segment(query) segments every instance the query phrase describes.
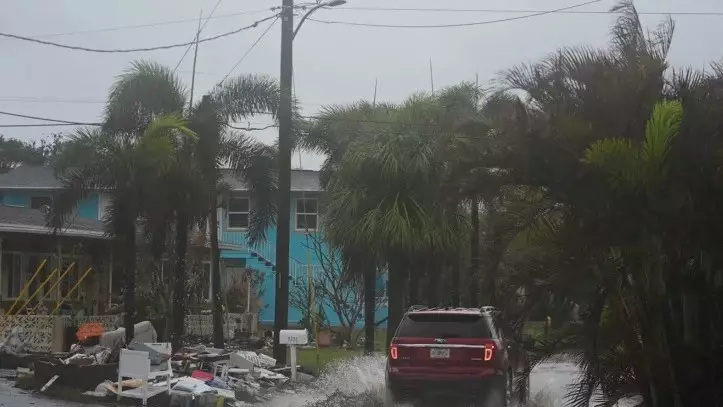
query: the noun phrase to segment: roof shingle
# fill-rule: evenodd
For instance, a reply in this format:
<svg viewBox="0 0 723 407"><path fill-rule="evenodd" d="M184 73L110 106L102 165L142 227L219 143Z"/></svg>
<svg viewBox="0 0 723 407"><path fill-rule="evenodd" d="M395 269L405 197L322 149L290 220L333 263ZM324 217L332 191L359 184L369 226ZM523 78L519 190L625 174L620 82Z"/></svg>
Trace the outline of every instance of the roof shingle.
<svg viewBox="0 0 723 407"><path fill-rule="evenodd" d="M49 167L33 166L20 166L4 174L0 174L0 189L58 189L61 185L59 181L55 176L53 169ZM292 170L291 187L292 191L315 192L321 190L319 180L319 175L318 171L306 170ZM239 179L235 177L232 171L228 169L222 170L223 180L230 185L233 190L247 190L248 188Z"/></svg>

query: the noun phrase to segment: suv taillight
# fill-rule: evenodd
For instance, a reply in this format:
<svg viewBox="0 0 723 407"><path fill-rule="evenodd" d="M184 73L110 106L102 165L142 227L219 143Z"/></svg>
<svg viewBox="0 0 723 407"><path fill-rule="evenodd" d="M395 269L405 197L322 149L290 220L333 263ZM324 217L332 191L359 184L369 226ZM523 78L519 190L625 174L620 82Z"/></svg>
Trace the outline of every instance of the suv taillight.
<svg viewBox="0 0 723 407"><path fill-rule="evenodd" d="M398 349L397 345L393 344L391 345L390 346L390 351L389 353L392 360L397 360L398 358Z"/></svg>
<svg viewBox="0 0 723 407"><path fill-rule="evenodd" d="M488 361L492 360L493 356L494 356L495 344L493 343L486 343L484 349L484 361Z"/></svg>

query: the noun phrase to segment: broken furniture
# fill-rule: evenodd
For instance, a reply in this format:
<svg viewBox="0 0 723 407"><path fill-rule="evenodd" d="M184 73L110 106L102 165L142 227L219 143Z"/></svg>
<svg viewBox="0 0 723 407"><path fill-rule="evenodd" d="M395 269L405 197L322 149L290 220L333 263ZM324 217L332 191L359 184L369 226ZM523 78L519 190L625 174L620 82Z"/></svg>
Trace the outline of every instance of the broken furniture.
<svg viewBox="0 0 723 407"><path fill-rule="evenodd" d="M151 361L149 356L149 352L121 349L119 363L117 392L119 401L121 397L141 399L143 406L147 405L147 399L164 392L170 394L171 388L171 381L173 374L169 363L164 370L153 371L151 368ZM122 389L123 378L140 379L140 385L138 388L126 390ZM159 378L165 378L167 384L163 387L157 386L149 386L149 382Z"/></svg>
<svg viewBox="0 0 723 407"><path fill-rule="evenodd" d="M33 372L35 384L41 386L50 380L53 376L58 375L59 377L53 385L71 388L81 391L91 391L95 389L99 382L106 380L114 380L117 376L118 363L106 364L81 365L65 364L59 360L46 357L46 360L35 360Z"/></svg>

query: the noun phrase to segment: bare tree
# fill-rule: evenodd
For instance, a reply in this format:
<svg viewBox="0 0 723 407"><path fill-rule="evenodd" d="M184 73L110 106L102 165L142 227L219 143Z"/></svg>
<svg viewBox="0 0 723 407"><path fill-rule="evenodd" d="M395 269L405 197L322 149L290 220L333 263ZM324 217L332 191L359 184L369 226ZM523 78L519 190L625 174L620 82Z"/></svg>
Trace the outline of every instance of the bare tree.
<svg viewBox="0 0 723 407"><path fill-rule="evenodd" d="M364 289L362 279L347 272L340 249L328 246L322 231L307 233L306 248L313 252L319 261L318 265L312 266L311 286L306 272L295 277L290 295L290 304L302 310L303 319L316 322L317 326L329 327L329 322L325 314L324 309L331 309L338 318L343 338L348 344L352 344L352 334L356 326L364 320ZM311 312L311 305L312 291L309 287L313 287L313 297L317 310ZM383 302L376 301L375 306L377 310Z"/></svg>

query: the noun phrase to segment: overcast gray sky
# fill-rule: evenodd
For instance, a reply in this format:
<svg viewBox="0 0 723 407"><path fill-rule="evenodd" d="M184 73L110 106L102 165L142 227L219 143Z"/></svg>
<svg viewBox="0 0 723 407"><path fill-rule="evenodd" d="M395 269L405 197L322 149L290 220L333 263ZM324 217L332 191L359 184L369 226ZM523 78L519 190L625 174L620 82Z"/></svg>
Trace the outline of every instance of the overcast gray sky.
<svg viewBox="0 0 723 407"><path fill-rule="evenodd" d="M294 44L296 91L306 114L314 114L322 105L340 104L373 97L375 78L378 82L378 100L398 102L417 90L430 90L429 59L433 62L434 84L436 89L478 76L482 84L513 64L533 61L565 45L605 45L613 14L557 14L471 27L424 29L374 28L306 22ZM219 0L0 0L0 31L74 45L98 48L136 48L192 41L201 9L206 18ZM0 110L75 121L98 121L103 101L114 78L135 59L150 59L174 67L183 55L185 48L128 54L105 54L74 51L9 39L0 39ZM317 12L315 19L398 25L452 24L516 17L524 14L472 11L458 12L382 11L360 10L353 7L536 10L556 9L584 2L580 0L349 0L346 6ZM723 46L713 39L723 38L723 5L713 0L637 0L636 7L643 12L719 12L721 16L673 15L677 25L670 58L672 65L704 68L709 62L723 57ZM218 40L201 44L198 57L196 84L197 95L209 90L225 76L269 24L264 23L256 28ZM271 15L270 7L280 5L281 0L222 0L202 33L202 38L239 28ZM262 73L279 77L280 23L276 23L234 73ZM68 127L50 128L0 128L0 135L35 141L55 131L71 131ZM294 157L294 166L317 170L322 157L305 154ZM178 69L179 74L190 86L193 55L190 51ZM606 0L574 10L581 11L607 11L616 2ZM40 123L0 115L0 124ZM643 22L651 28L664 16L643 15ZM263 141L270 142L278 135L274 129L257 134ZM252 118L253 126L267 123L269 118Z"/></svg>

